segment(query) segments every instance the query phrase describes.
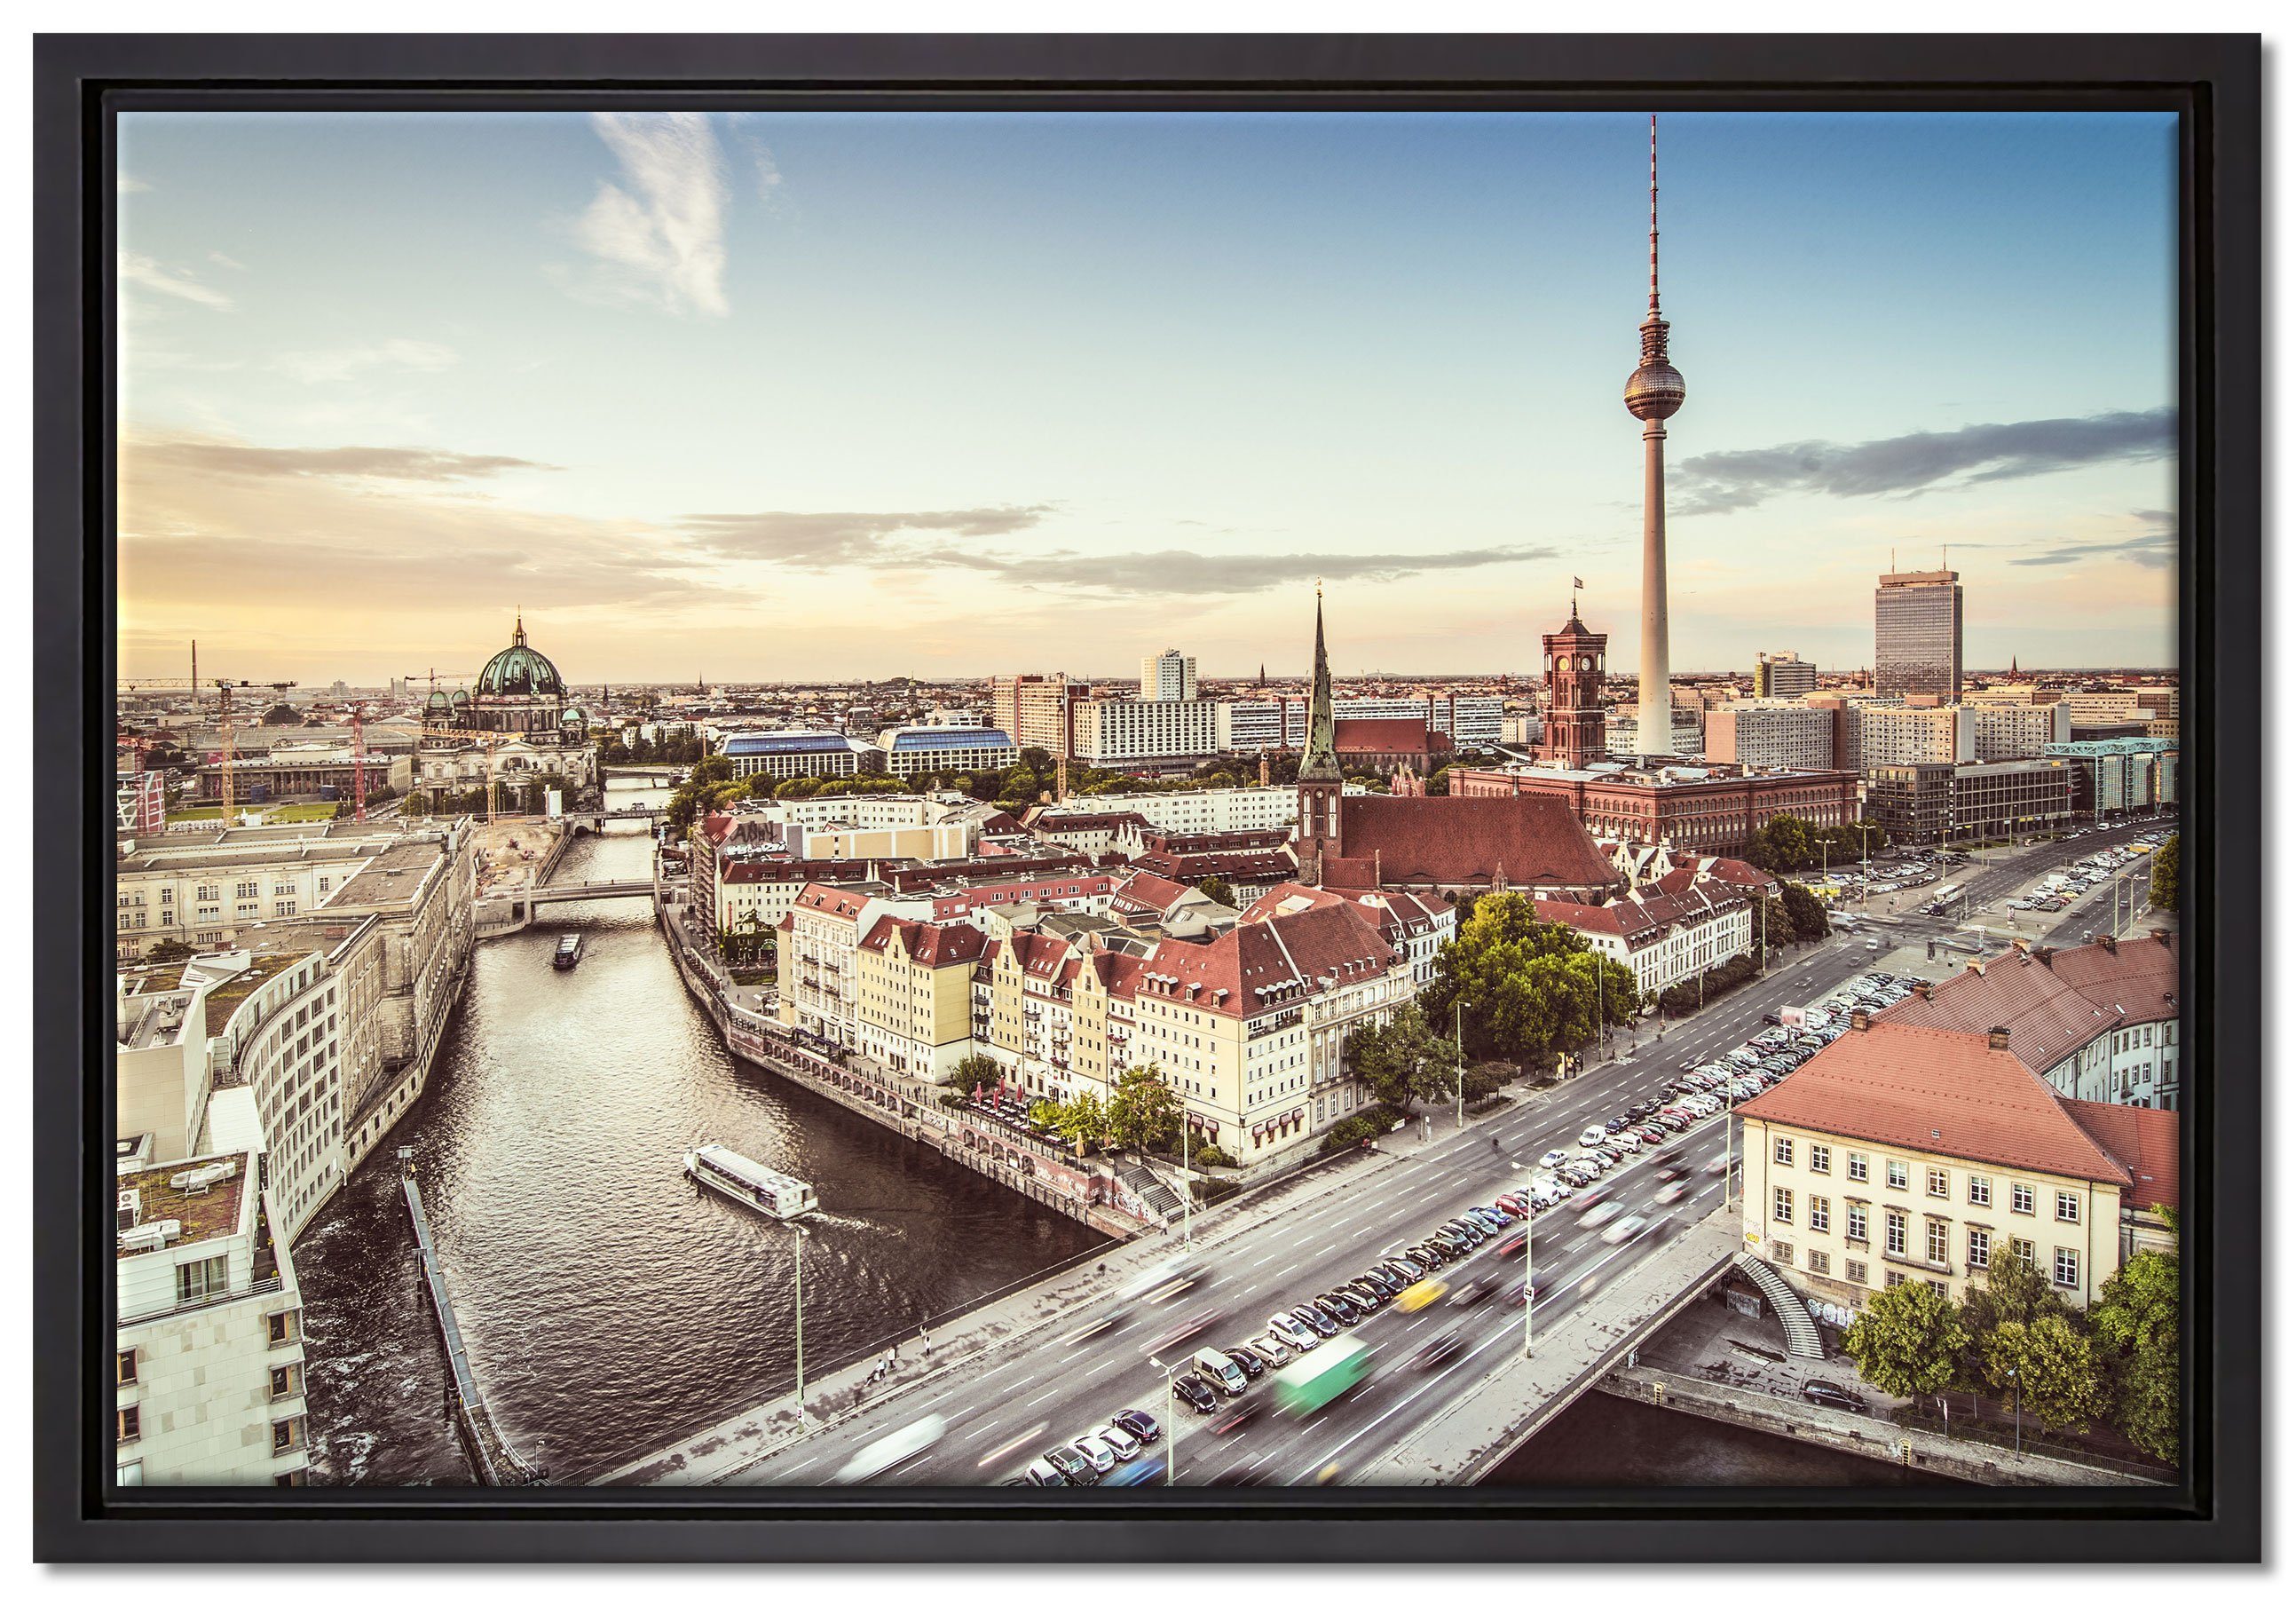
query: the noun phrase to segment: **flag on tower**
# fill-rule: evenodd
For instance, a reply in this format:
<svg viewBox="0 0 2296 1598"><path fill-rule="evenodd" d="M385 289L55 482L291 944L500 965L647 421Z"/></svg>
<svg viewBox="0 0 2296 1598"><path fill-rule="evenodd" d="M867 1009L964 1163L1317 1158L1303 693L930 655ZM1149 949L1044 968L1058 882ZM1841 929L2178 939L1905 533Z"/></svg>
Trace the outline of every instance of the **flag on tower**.
<svg viewBox="0 0 2296 1598"><path fill-rule="evenodd" d="M1583 589L1584 586L1583 579L1574 576L1573 581L1574 589Z"/></svg>

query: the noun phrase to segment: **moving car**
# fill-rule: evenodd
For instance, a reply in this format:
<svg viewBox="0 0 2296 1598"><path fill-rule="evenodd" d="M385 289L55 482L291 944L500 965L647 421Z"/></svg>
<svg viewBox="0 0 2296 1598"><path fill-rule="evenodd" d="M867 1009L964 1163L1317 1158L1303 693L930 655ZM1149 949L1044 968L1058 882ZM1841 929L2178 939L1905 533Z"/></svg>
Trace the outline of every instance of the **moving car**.
<svg viewBox="0 0 2296 1598"><path fill-rule="evenodd" d="M834 1475L833 1481L842 1484L867 1481L923 1452L939 1441L946 1429L939 1416L927 1416L863 1447Z"/></svg>
<svg viewBox="0 0 2296 1598"><path fill-rule="evenodd" d="M1442 1297L1447 1289L1442 1281L1425 1281L1414 1285L1398 1297L1395 1306L1398 1313L1408 1314L1426 1308Z"/></svg>
<svg viewBox="0 0 2296 1598"><path fill-rule="evenodd" d="M1431 1340L1419 1350L1413 1362L1414 1368L1424 1371L1437 1368L1458 1355L1464 1348L1464 1340L1457 1331L1446 1331Z"/></svg>
<svg viewBox="0 0 2296 1598"><path fill-rule="evenodd" d="M1681 1181L1675 1181L1666 1184L1660 1189L1655 1196L1655 1202L1663 1206L1669 1206L1681 1201L1686 1194L1686 1183Z"/></svg>
<svg viewBox="0 0 2296 1598"><path fill-rule="evenodd" d="M1651 1225L1647 1218L1638 1215L1629 1215L1617 1219L1603 1231L1603 1240L1606 1244L1618 1245L1630 1241L1642 1234Z"/></svg>
<svg viewBox="0 0 2296 1598"><path fill-rule="evenodd" d="M1257 1420L1267 1412L1267 1405L1265 1398L1255 1394L1240 1399L1211 1423L1209 1429L1216 1435L1225 1436Z"/></svg>
<svg viewBox="0 0 2296 1598"><path fill-rule="evenodd" d="M1577 1223L1582 1230L1591 1230L1606 1226L1624 1213L1624 1205L1615 1200L1605 1200L1590 1208Z"/></svg>

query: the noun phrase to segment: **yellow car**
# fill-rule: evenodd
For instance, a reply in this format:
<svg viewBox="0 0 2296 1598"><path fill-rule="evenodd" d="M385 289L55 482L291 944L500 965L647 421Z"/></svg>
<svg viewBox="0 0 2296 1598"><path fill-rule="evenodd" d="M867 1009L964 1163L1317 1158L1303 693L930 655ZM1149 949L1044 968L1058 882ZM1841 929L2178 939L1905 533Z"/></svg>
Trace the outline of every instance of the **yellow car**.
<svg viewBox="0 0 2296 1598"><path fill-rule="evenodd" d="M1415 1313L1437 1302L1447 1290L1446 1282L1430 1278L1410 1285L1397 1296L1394 1305L1398 1311L1406 1314Z"/></svg>

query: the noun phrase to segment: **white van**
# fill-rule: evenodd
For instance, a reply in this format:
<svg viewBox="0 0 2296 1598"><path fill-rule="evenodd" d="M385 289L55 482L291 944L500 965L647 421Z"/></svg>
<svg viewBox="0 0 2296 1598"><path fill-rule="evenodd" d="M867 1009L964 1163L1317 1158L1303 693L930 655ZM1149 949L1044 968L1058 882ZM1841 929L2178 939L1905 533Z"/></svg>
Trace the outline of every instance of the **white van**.
<svg viewBox="0 0 2296 1598"><path fill-rule="evenodd" d="M1230 1396L1242 1393L1246 1386L1246 1378L1242 1370L1231 1357L1216 1348L1205 1347L1198 1349L1192 1357L1192 1370Z"/></svg>

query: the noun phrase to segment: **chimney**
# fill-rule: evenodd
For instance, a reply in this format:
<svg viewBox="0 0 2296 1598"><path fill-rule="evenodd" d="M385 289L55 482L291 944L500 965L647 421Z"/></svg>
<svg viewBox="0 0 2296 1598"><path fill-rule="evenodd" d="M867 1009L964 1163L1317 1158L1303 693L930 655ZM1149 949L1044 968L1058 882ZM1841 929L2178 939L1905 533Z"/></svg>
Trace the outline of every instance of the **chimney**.
<svg viewBox="0 0 2296 1598"><path fill-rule="evenodd" d="M1850 1021L1852 1030L1861 1032L1868 1029L1870 1017L1866 1012L1861 1009L1853 1011Z"/></svg>
<svg viewBox="0 0 2296 1598"><path fill-rule="evenodd" d="M1996 1026L1988 1029L1987 1038L1988 1050L2005 1050L2009 1047L2010 1029L2006 1026Z"/></svg>
<svg viewBox="0 0 2296 1598"><path fill-rule="evenodd" d="M2052 966L2054 951L2052 946L2043 945L2033 949L2033 956L2045 967Z"/></svg>
<svg viewBox="0 0 2296 1598"><path fill-rule="evenodd" d="M2094 940L2095 947L2110 951L2116 948L2118 940L2115 935L2109 934L2100 934Z"/></svg>
<svg viewBox="0 0 2296 1598"><path fill-rule="evenodd" d="M1929 1001L1931 993L1932 984L1924 979L1913 984L1913 992L1915 996L1925 1001Z"/></svg>
<svg viewBox="0 0 2296 1598"><path fill-rule="evenodd" d="M2155 927L2152 932L2151 935L2157 942L2165 944L2170 941L2170 932L2166 927Z"/></svg>

